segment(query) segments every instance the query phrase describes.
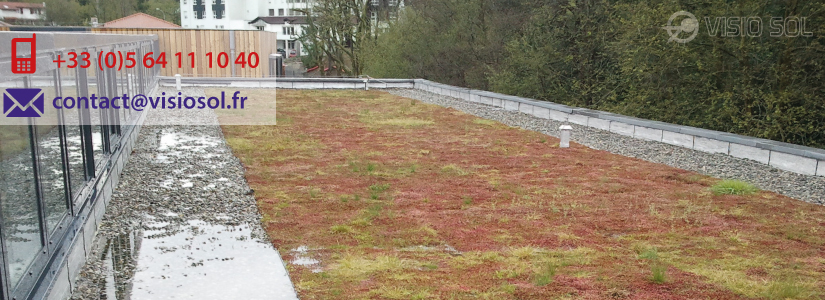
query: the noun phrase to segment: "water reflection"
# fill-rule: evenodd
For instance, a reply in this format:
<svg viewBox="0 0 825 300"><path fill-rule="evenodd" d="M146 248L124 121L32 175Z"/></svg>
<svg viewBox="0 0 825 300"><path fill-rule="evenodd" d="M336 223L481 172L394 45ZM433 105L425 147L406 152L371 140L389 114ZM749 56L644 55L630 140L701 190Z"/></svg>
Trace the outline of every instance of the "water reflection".
<svg viewBox="0 0 825 300"><path fill-rule="evenodd" d="M38 138L41 186L43 193L43 197L46 207L46 223L50 233L56 229L59 222L67 212L68 208L66 199L62 153L59 134L61 133L57 126L49 125L37 126Z"/></svg>
<svg viewBox="0 0 825 300"><path fill-rule="evenodd" d="M42 246L41 235L37 205L29 129L27 125L5 125L0 132L0 205L2 205L3 227L3 238L5 243L10 286L15 286L20 280Z"/></svg>
<svg viewBox="0 0 825 300"><path fill-rule="evenodd" d="M129 295L131 290L131 279L134 275L134 266L136 249L136 237L134 232L126 234L120 234L108 239L103 252L103 263L106 270L105 282L103 285L101 299L113 300L120 299L129 299Z"/></svg>
<svg viewBox="0 0 825 300"><path fill-rule="evenodd" d="M133 285L131 299L137 300L148 299L297 299L284 265L277 251L266 241L259 240L253 236L248 225L231 226L215 225L200 220L191 220L183 223L153 222L145 225Z"/></svg>

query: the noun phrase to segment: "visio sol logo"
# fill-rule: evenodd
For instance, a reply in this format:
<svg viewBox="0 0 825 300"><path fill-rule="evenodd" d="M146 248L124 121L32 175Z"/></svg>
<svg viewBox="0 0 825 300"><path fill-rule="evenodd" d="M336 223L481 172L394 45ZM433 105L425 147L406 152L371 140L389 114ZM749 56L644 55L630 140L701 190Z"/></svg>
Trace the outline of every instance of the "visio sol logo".
<svg viewBox="0 0 825 300"><path fill-rule="evenodd" d="M715 20L710 17L704 17L704 24L709 36L734 37L761 37L765 27L768 27L770 37L812 37L813 33L808 31L806 27L807 23L807 17L772 17L766 25L762 18L757 16L741 17L738 16L734 17L715 17ZM668 42L686 43L691 41L696 38L700 30L699 20L690 12L680 11L673 14L669 19L666 26L662 27L669 36Z"/></svg>

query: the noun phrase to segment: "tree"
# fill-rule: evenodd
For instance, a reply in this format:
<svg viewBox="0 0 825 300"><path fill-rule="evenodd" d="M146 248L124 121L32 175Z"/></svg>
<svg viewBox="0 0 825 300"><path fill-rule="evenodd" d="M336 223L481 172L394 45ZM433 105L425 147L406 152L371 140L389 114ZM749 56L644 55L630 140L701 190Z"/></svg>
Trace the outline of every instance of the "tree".
<svg viewBox="0 0 825 300"><path fill-rule="evenodd" d="M363 71L363 54L364 46L372 37L372 30L367 1L363 0L318 0L310 9L303 11L307 14L308 24L300 38L305 48L309 53L310 61L320 65L326 64L330 71L337 67L337 73L345 75L361 75Z"/></svg>

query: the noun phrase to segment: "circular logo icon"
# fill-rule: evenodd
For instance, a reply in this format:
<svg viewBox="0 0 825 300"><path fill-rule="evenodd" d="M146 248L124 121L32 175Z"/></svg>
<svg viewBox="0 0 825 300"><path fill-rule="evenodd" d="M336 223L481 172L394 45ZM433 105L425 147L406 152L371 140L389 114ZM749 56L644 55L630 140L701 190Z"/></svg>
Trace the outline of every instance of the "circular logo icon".
<svg viewBox="0 0 825 300"><path fill-rule="evenodd" d="M675 13L670 17L666 26L662 27L667 32L670 37L667 42L687 43L694 39L697 35L699 31L699 25L698 21L694 15L685 11L680 11ZM682 17L680 22L678 22L679 26L674 24L678 17ZM682 35L686 35L686 37L681 37Z"/></svg>

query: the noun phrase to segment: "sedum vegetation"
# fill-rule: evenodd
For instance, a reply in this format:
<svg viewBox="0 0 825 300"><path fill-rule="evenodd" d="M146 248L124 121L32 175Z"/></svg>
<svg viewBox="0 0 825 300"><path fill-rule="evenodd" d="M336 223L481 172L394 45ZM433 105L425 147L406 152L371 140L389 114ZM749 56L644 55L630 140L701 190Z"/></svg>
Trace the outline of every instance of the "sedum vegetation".
<svg viewBox="0 0 825 300"><path fill-rule="evenodd" d="M549 1L496 0L420 0L410 4L400 19L394 23L367 48L365 73L375 77L424 78L448 84L488 90L656 120L817 147L825 147L825 65L825 2L788 0L723 2L702 0L662 1L553 0ZM663 28L672 14L683 10L693 13L699 20L699 33L693 41L683 44L668 41L668 34ZM762 32L760 37L723 37L720 30L712 30L717 17L742 17L761 16ZM805 30L813 37L771 37L771 17L804 17Z"/></svg>
<svg viewBox="0 0 825 300"><path fill-rule="evenodd" d="M377 90L278 90L278 126L222 126L227 142L246 169L245 175L256 199L268 237L282 255L301 299L816 299L825 297L825 233L825 207L762 191L748 191L747 184L730 183L691 172L592 149L573 143L571 148L558 148L554 137L493 122L479 122L480 118L451 109L414 101ZM252 102L245 120L253 123L272 118L275 113L268 101ZM273 89L255 89L242 92L258 100L273 96ZM224 125L239 117L226 110L217 112ZM432 124L422 125L384 120L426 120ZM713 193L718 186L731 193Z"/></svg>

